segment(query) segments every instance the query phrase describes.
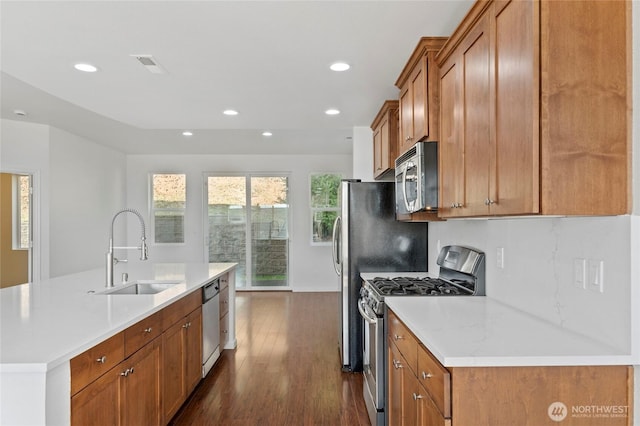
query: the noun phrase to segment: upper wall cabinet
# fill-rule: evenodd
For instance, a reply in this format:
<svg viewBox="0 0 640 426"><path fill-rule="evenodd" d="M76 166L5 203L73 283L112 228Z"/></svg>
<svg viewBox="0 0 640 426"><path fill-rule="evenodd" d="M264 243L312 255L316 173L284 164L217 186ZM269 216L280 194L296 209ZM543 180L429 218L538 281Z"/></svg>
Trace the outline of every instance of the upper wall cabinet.
<svg viewBox="0 0 640 426"><path fill-rule="evenodd" d="M395 166L395 160L398 155L398 100L386 100L378 113L371 126L373 133L373 141L374 175L374 179L393 178Z"/></svg>
<svg viewBox="0 0 640 426"><path fill-rule="evenodd" d="M448 39L441 37L422 37L395 84L400 90L400 111L399 115L400 125L400 139L398 145L398 156L405 152L417 142L423 140L437 141L439 136L438 115L439 104L438 71L434 57Z"/></svg>
<svg viewBox="0 0 640 426"><path fill-rule="evenodd" d="M611 215L628 213L630 204L629 178L630 174L630 1L589 1L571 2L522 0L518 1L478 1L437 56L436 60L440 68L441 103L440 156L440 217L543 214L550 215Z"/></svg>

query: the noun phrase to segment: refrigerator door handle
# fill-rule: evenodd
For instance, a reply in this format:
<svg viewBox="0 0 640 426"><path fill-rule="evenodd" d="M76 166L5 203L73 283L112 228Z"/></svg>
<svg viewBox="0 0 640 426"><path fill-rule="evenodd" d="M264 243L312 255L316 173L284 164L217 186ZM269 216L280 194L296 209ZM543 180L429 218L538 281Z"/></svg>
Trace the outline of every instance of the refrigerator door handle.
<svg viewBox="0 0 640 426"><path fill-rule="evenodd" d="M337 216L334 222L333 229L332 243L333 263L337 276L341 276L340 261L340 248L339 233L340 235L339 229L341 225L341 217Z"/></svg>

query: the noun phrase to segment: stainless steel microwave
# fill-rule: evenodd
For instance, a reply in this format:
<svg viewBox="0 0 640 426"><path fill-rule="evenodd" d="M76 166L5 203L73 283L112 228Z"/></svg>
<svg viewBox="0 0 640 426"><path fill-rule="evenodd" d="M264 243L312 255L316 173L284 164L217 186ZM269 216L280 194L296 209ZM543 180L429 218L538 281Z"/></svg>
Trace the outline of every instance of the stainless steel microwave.
<svg viewBox="0 0 640 426"><path fill-rule="evenodd" d="M401 214L408 214L425 210L430 211L436 211L438 204L438 142L417 142L412 148L396 159L395 164L396 190L396 213Z"/></svg>

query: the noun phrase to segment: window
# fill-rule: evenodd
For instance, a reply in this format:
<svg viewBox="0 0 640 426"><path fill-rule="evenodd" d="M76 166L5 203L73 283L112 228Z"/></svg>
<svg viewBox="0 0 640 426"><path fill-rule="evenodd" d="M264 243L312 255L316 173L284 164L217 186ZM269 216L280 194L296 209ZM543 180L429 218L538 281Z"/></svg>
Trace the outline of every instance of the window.
<svg viewBox="0 0 640 426"><path fill-rule="evenodd" d="M14 250L22 250L30 248L30 232L31 212L30 208L31 192L31 177L28 175L12 175L13 210L12 214L13 222L12 231L13 243L12 245Z"/></svg>
<svg viewBox="0 0 640 426"><path fill-rule="evenodd" d="M331 243L333 224L339 213L339 192L340 182L342 178L341 174L321 173L310 175L310 206L312 217L312 244L322 245Z"/></svg>
<svg viewBox="0 0 640 426"><path fill-rule="evenodd" d="M186 174L152 174L152 216L153 220L154 238L155 243L184 243L184 222L186 203Z"/></svg>
<svg viewBox="0 0 640 426"><path fill-rule="evenodd" d="M208 239L207 249L209 262L237 262L235 281L236 287L242 289L268 288L272 289L288 289L289 230L290 216L289 196L289 177L285 174L265 174L251 173L240 175L205 175L206 180Z"/></svg>

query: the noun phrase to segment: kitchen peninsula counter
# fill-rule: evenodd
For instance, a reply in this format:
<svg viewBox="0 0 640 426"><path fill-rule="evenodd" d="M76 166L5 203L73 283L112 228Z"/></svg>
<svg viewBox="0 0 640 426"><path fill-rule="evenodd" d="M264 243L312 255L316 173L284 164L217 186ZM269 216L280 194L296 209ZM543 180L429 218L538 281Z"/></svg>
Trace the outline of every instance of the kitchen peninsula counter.
<svg viewBox="0 0 640 426"><path fill-rule="evenodd" d="M630 353L607 345L516 309L488 297L385 297L385 303L444 367L567 366L602 365L630 365L638 363Z"/></svg>
<svg viewBox="0 0 640 426"><path fill-rule="evenodd" d="M105 295L105 272L103 268L12 287L0 290L0 424L59 424L58 419L68 419L70 375L69 360L77 355L200 288L211 280L235 269L236 263L165 263L137 262L116 267L116 288L121 273L128 272L128 282L152 280L179 282L170 288L155 294L143 295ZM231 329L227 348L235 346L235 331Z"/></svg>

